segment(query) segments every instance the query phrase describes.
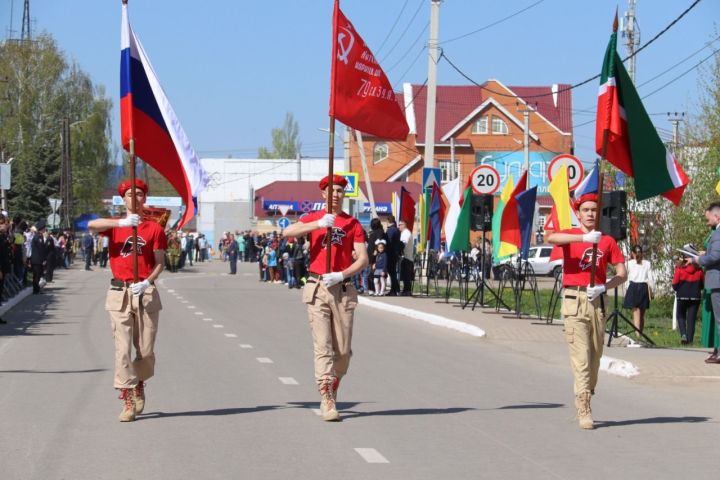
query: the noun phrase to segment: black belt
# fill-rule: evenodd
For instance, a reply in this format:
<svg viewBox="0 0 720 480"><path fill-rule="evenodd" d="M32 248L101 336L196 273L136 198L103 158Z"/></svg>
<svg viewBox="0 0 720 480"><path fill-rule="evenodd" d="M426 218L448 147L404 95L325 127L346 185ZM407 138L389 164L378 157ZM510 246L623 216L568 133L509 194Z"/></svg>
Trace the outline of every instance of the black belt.
<svg viewBox="0 0 720 480"><path fill-rule="evenodd" d="M311 279L317 280L321 280L322 275L314 273L315 272L309 272L308 275ZM343 285L347 285L351 280L349 277L348 279L344 279L342 282ZM308 280L308 282L315 283L310 281L312 280Z"/></svg>

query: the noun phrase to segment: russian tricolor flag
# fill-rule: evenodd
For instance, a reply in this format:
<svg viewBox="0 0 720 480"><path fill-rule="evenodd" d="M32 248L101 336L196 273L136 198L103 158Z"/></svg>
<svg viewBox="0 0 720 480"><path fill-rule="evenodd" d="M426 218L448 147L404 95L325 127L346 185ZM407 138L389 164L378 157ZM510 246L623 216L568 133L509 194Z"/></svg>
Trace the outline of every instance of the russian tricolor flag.
<svg viewBox="0 0 720 480"><path fill-rule="evenodd" d="M126 151L130 151L130 139L134 140L135 154L158 171L174 187L185 203L185 212L177 227L180 228L195 215L195 199L208 183L208 176L196 155L170 103L165 94L140 42L136 37L129 23L127 5L123 3L122 8L121 43L121 92L120 99L122 144Z"/></svg>

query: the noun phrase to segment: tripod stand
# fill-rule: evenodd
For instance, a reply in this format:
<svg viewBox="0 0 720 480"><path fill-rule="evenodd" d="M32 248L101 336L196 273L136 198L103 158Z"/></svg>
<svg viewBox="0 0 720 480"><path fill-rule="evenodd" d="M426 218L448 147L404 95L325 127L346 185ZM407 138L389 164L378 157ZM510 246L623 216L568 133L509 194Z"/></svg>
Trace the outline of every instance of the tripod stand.
<svg viewBox="0 0 720 480"><path fill-rule="evenodd" d="M609 329L607 331L609 335L607 345L609 348L613 337L618 338L618 319L620 318L633 328L637 333L641 335L643 339L651 345L656 345L653 341L636 327L628 318L623 315L618 306L618 290L616 286L614 289L614 307L613 311L607 318L607 322L611 321Z"/></svg>
<svg viewBox="0 0 720 480"><path fill-rule="evenodd" d="M496 292L487 284L486 275L487 275L486 268L486 255L485 236L486 230L483 228L483 237L481 257L481 261L479 271L476 275L476 287L472 294L468 298L462 308L465 309L470 302L473 301L472 311L473 311L478 303L484 306L484 297L485 289L495 297L497 303L503 305L506 309L510 310L510 309Z"/></svg>
<svg viewBox="0 0 720 480"><path fill-rule="evenodd" d="M555 311L558 303L562 297L562 274L558 275L554 275L555 279L554 284L549 303L547 316L546 321L547 325L553 323Z"/></svg>

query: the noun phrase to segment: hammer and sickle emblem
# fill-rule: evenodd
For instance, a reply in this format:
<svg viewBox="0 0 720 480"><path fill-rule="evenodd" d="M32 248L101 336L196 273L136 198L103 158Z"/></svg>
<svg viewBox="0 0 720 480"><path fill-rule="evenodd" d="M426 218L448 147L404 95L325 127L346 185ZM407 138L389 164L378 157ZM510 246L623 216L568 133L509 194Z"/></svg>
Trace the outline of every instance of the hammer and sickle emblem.
<svg viewBox="0 0 720 480"><path fill-rule="evenodd" d="M343 31L338 34L338 51L337 55L339 60L343 62L347 65L348 63L348 56L352 50L355 40L354 36L352 32L349 28L345 27L340 27ZM347 39L347 44L343 43Z"/></svg>

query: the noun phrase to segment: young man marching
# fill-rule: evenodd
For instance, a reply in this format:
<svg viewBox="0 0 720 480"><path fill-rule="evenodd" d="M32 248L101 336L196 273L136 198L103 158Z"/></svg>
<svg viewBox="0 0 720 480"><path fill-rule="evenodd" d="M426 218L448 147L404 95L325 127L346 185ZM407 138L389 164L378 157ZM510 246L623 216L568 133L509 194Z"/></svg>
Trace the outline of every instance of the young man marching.
<svg viewBox="0 0 720 480"><path fill-rule="evenodd" d="M340 381L349 368L354 310L357 305L357 293L351 281L352 276L363 270L368 263L364 232L358 220L342 211L342 204L347 179L336 175L333 179L332 214L323 210L309 214L284 230L284 235L298 238L309 234L310 242L310 257L309 278L304 288L302 300L307 305L314 345L315 378L320 392L322 418L327 421L340 420L336 406L336 396ZM326 273L326 231L331 226L331 256L330 273ZM328 178L324 177L319 184L323 197L327 201ZM356 257L353 262L353 251Z"/></svg>
<svg viewBox="0 0 720 480"><path fill-rule="evenodd" d="M88 225L91 232L107 235L109 239L109 253L110 265L113 276L106 298L106 309L110 315L115 344L115 364L114 387L120 390L120 398L123 402L123 409L119 417L120 422L134 421L137 414L142 413L145 403L144 383L154 375L155 356L154 349L160 311L162 307L158 292L154 284L164 267L164 259L167 242L163 228L154 221L142 219L138 213L142 211L148 189L144 182L136 180L136 199L137 211L133 211L131 183L127 180L119 183L118 192L126 205L127 217L118 219L114 218L92 220ZM133 283L133 226L137 226L138 282ZM135 359L131 358L133 345L135 349Z"/></svg>
<svg viewBox="0 0 720 480"><path fill-rule="evenodd" d="M564 317L566 340L568 344L574 379L574 388L579 426L583 429L594 429L590 401L595 389L603 348L606 321L604 307L604 292L620 285L627 279L623 256L615 240L611 237L594 230L598 204L598 194L585 194L575 201L575 207L579 216L581 227L557 232L549 232L546 238L549 243L561 246L563 253L563 289L562 313ZM595 277L594 286L590 286L593 244L597 244ZM606 282L607 265L613 265L616 275Z"/></svg>

